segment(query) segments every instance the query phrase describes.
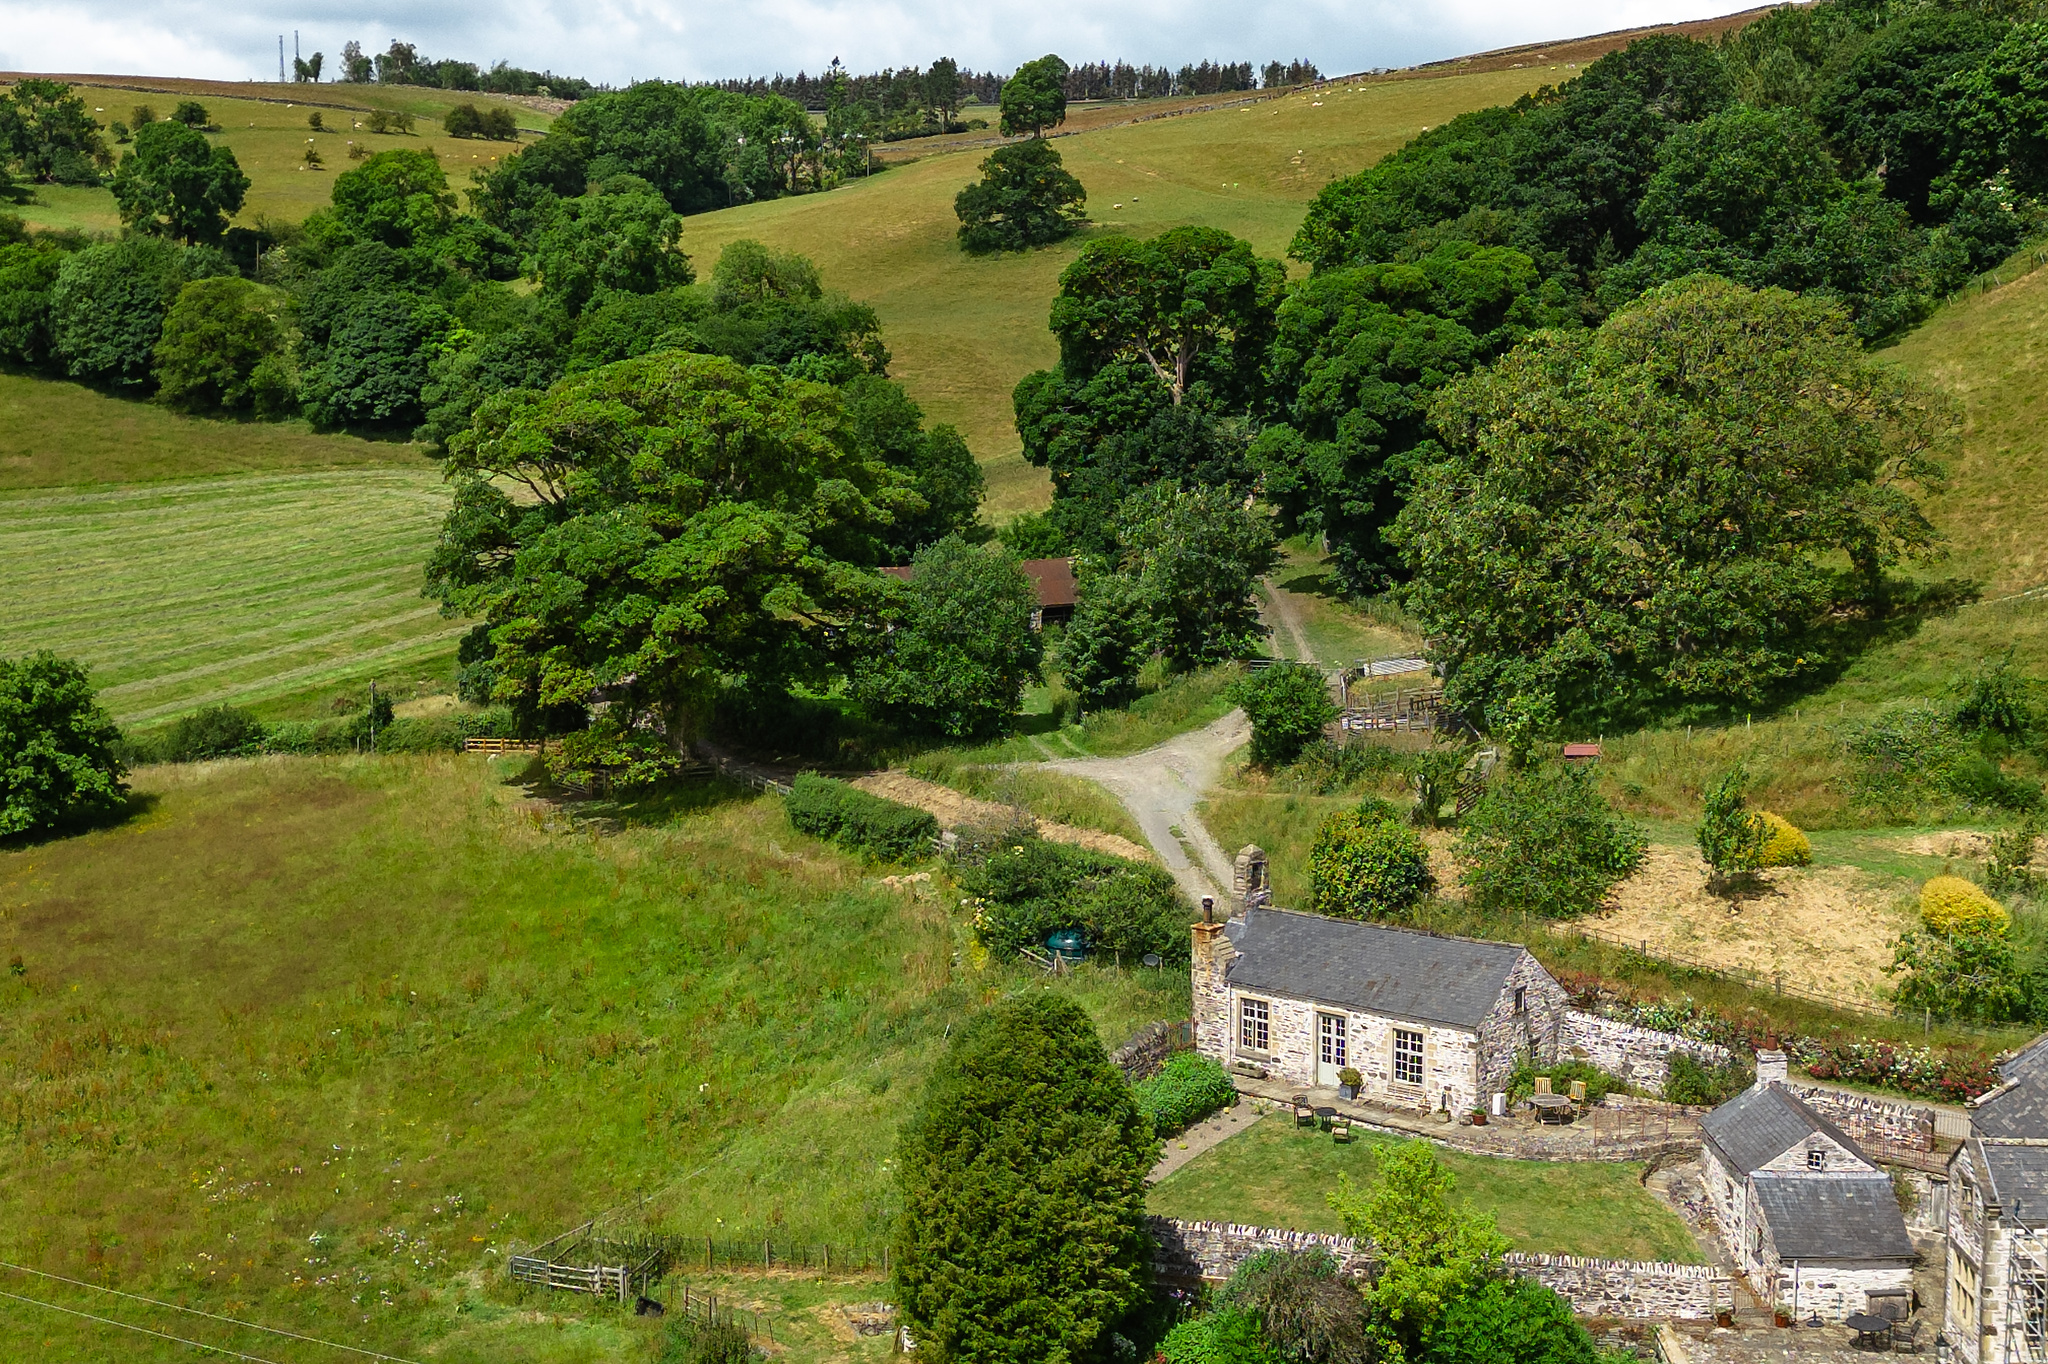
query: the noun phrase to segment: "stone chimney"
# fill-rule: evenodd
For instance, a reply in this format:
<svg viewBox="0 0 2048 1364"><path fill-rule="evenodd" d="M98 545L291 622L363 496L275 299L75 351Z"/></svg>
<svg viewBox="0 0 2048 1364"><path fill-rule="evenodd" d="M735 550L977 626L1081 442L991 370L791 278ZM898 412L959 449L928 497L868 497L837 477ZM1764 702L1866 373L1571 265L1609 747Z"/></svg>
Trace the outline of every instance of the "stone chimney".
<svg viewBox="0 0 2048 1364"><path fill-rule="evenodd" d="M1233 871L1233 898L1232 917L1243 917L1250 909L1270 907L1271 899L1267 854L1255 845L1246 845L1236 856Z"/></svg>
<svg viewBox="0 0 2048 1364"><path fill-rule="evenodd" d="M1230 1047L1227 970L1238 953L1225 932L1225 924L1217 920L1213 898L1205 896L1202 901L1203 918L1192 926L1191 965L1192 1013L1197 1050L1227 1064Z"/></svg>
<svg viewBox="0 0 2048 1364"><path fill-rule="evenodd" d="M1767 1049L1758 1051L1756 1058L1755 1087L1760 1090L1773 1083L1787 1082L1789 1072L1787 1055L1783 1050Z"/></svg>

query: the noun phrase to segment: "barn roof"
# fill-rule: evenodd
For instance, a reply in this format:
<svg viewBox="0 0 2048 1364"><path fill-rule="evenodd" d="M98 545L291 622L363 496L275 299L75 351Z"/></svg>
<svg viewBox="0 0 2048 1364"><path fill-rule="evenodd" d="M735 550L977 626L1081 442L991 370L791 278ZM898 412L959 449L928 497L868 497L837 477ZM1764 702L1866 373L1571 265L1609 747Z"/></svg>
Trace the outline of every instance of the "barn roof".
<svg viewBox="0 0 2048 1364"><path fill-rule="evenodd" d="M1037 604L1041 609L1075 606L1077 598L1072 559L1067 558L1047 558L1021 561L1019 568L1032 581L1037 592ZM913 577L912 566L887 566L878 570L883 574L908 583Z"/></svg>
<svg viewBox="0 0 2048 1364"><path fill-rule="evenodd" d="M1228 984L1239 989L1342 1006L1359 1012L1474 1030L1495 1005L1524 950L1520 945L1442 936L1414 930L1281 910L1255 909L1225 928L1238 954L1228 969Z"/></svg>
<svg viewBox="0 0 2048 1364"><path fill-rule="evenodd" d="M1780 1259L1861 1260L1909 1259L1915 1254L1889 1177L1879 1172L1867 1175L1837 1176L1794 1174L1761 1174L1753 1179L1757 1202Z"/></svg>
<svg viewBox="0 0 2048 1364"><path fill-rule="evenodd" d="M1844 1130L1821 1116L1780 1085L1774 1083L1750 1089L1714 1109L1700 1120L1704 1134L1726 1167L1744 1174L1752 1173L1819 1131L1867 1163L1868 1158Z"/></svg>

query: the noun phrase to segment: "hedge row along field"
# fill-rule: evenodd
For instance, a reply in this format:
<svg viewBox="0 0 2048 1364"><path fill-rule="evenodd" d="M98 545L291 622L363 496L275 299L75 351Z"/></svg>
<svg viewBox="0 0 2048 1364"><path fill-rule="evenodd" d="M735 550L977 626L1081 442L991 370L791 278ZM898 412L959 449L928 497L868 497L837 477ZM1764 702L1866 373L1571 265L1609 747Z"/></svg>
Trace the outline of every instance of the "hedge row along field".
<svg viewBox="0 0 2048 1364"><path fill-rule="evenodd" d="M372 469L260 475L92 490L33 492L0 499L0 634L13 654L47 648L90 665L103 703L123 725L145 724L221 701L245 705L370 675L392 679L445 674L463 622L447 621L420 595L421 567L447 503L435 470Z"/></svg>

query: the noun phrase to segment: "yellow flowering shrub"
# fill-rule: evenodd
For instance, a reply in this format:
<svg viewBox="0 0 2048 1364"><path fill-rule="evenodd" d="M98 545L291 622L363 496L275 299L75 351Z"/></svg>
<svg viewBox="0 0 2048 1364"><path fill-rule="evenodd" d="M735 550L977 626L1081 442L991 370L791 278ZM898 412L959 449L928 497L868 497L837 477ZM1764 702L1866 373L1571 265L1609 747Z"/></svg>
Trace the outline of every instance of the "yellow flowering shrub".
<svg viewBox="0 0 2048 1364"><path fill-rule="evenodd" d="M1951 875L1942 875L1931 879L1923 886L1920 902L1921 916L1928 928L1940 935L1951 936L1959 932L1984 931L2003 932L2009 922L2006 911L1979 886L1963 878Z"/></svg>
<svg viewBox="0 0 2048 1364"><path fill-rule="evenodd" d="M1811 862L1812 854L1810 842L1806 835L1789 821L1772 812L1760 811L1755 816L1765 827L1765 842L1760 859L1760 866L1768 867L1806 866Z"/></svg>

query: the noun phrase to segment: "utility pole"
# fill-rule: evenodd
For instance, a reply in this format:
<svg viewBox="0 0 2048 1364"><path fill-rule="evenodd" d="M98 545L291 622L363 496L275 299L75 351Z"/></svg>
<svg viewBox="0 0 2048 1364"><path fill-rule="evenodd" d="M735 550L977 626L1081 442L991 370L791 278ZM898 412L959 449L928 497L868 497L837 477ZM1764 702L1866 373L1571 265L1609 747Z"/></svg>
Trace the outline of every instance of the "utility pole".
<svg viewBox="0 0 2048 1364"><path fill-rule="evenodd" d="M294 30L293 39L293 73L295 80L302 65L300 46L300 35L298 30Z"/></svg>

